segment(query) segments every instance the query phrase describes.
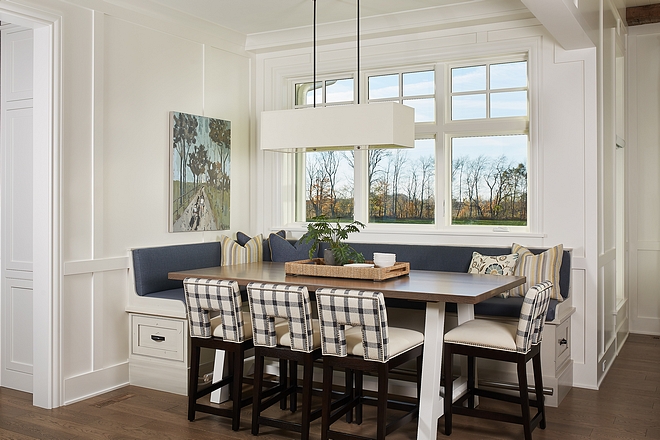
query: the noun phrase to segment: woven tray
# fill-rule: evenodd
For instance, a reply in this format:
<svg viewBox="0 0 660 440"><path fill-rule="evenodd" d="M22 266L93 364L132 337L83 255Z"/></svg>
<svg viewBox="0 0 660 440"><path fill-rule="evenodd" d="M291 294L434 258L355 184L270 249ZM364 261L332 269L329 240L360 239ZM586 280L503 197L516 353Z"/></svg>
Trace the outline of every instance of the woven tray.
<svg viewBox="0 0 660 440"><path fill-rule="evenodd" d="M367 279L377 281L393 278L409 274L411 265L407 262L398 262L389 267L382 267L367 268L325 265L322 258L317 258L312 260L302 260L285 263L285 271L287 275L299 275L342 278Z"/></svg>

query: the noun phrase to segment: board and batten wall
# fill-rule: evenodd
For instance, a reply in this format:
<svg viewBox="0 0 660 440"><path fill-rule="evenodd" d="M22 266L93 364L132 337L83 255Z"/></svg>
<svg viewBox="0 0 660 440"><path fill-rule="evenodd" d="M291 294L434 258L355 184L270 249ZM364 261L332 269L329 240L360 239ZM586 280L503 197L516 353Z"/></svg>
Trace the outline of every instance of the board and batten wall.
<svg viewBox="0 0 660 440"><path fill-rule="evenodd" d="M51 200L59 226L59 240L52 245L60 261L51 277L60 290L53 327L39 333L52 335L55 364L46 407L57 407L128 384L129 324L126 309L129 295L133 295L129 250L136 247L217 240L220 232L169 233L170 144L169 139L169 111L177 111L230 120L232 125L231 186L231 232L241 229L249 233L250 206L247 202L250 184L250 71L253 58L242 49L245 37L168 9L140 10L118 3L81 0L21 0L0 6L3 21L15 15L27 23L34 17L35 27L50 21L55 50L50 54L57 59L55 102L55 121L60 151L51 163L61 178ZM37 175L35 185L51 185L48 175ZM35 383L47 383L35 376Z"/></svg>
<svg viewBox="0 0 660 440"><path fill-rule="evenodd" d="M629 180L630 219L629 223L630 245L629 253L630 293L630 332L636 333L660 335L660 80L660 23L630 27L628 42L628 137L626 147L629 151L629 164L627 172Z"/></svg>

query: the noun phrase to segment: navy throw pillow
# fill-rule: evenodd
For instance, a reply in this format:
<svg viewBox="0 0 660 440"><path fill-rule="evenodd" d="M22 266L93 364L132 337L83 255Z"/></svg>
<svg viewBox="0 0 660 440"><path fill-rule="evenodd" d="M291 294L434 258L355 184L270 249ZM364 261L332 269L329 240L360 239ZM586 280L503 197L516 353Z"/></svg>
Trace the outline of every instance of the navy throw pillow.
<svg viewBox="0 0 660 440"><path fill-rule="evenodd" d="M241 246L245 246L245 244L251 240L251 237L239 231L236 234L236 242ZM269 240L264 238L263 243L263 260L268 261L271 256L271 251L269 245ZM286 236L286 230L282 230L270 235L277 235L283 238L287 237Z"/></svg>
<svg viewBox="0 0 660 440"><path fill-rule="evenodd" d="M271 255L271 260L274 262L287 262L291 261L304 260L309 258L309 251L312 246L313 242L303 243L299 240L294 244L292 244L284 238L279 235L270 233L268 240L270 245Z"/></svg>

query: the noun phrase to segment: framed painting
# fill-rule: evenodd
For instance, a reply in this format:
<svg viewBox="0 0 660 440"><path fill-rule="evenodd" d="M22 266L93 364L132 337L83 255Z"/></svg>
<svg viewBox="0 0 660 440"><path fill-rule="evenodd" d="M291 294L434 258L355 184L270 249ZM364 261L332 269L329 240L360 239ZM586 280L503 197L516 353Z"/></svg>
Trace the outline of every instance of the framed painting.
<svg viewBox="0 0 660 440"><path fill-rule="evenodd" d="M209 231L228 230L230 226L230 180L231 152L231 121L222 120L178 112L170 112L171 176L171 199L170 232Z"/></svg>

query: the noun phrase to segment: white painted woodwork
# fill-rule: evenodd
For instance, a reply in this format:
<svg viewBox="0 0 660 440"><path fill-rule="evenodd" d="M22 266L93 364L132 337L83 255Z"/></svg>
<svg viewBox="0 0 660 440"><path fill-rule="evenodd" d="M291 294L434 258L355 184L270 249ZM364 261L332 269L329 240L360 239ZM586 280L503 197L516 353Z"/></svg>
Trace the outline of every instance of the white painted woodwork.
<svg viewBox="0 0 660 440"><path fill-rule="evenodd" d="M0 381L1 386L28 392L33 390L33 225L33 207L32 203L33 183L33 30L17 27L4 28L0 33L1 73L0 106L1 128L0 155L2 159L2 191L0 199L2 211L2 258L0 306L2 326L0 331L2 343Z"/></svg>
<svg viewBox="0 0 660 440"><path fill-rule="evenodd" d="M287 81L311 78L311 50L303 30L288 41L285 34L251 39L173 11L150 10L146 4L138 11L126 1L90 2L83 0L17 0L0 4L0 19L7 22L8 15L32 24L46 43L39 55L40 92L34 96L35 136L47 148L35 156L35 214L34 270L44 278L34 279L35 337L35 401L44 406L60 406L128 383L131 333L127 307L150 307L134 299L128 253L134 247L217 240L220 232L167 233L170 171L167 112L174 110L232 120L232 162L231 229L226 236L241 230L251 235L284 227L297 235L305 228L287 223L291 205L280 184L292 171L286 158L258 150L258 114L267 109L288 107ZM360 240L384 242L510 244L513 240L533 247L560 244L573 249L571 332L574 386L597 388L604 359L608 368L614 348L625 338L626 303L616 308L613 322L608 315L617 279L607 272L618 266L614 203L615 159L604 154L606 118L598 109L608 107L604 67L598 28L619 30L611 13L599 15L605 0L579 1L580 24L596 47L568 51L529 12L516 1L487 3L487 16L466 26L420 26L419 32L399 35L393 30L373 28L363 47L362 69L433 65L462 57L526 51L533 54L532 110L538 125L532 129L532 156L536 166L532 184L540 196L533 208L537 230L529 234L454 234L421 228L396 231L374 228L361 232ZM629 66L628 93L629 128L627 137L630 210L629 273L631 331L658 334L658 222L658 195L657 126L658 28L648 24L631 29L630 51L637 54ZM353 72L355 65L354 45L346 26L328 29L319 58L319 73ZM475 15L468 1L458 11L461 18ZM246 52L247 42L256 50ZM336 29L339 40L330 38Z"/></svg>
<svg viewBox="0 0 660 440"><path fill-rule="evenodd" d="M660 24L630 27L628 70L628 90L629 134L625 148L629 148L630 160L628 170L630 206L630 260L629 264L630 282L630 331L636 333L660 335L660 230L660 153L660 134L657 128L660 117L660 102L657 98L660 94L660 50Z"/></svg>

